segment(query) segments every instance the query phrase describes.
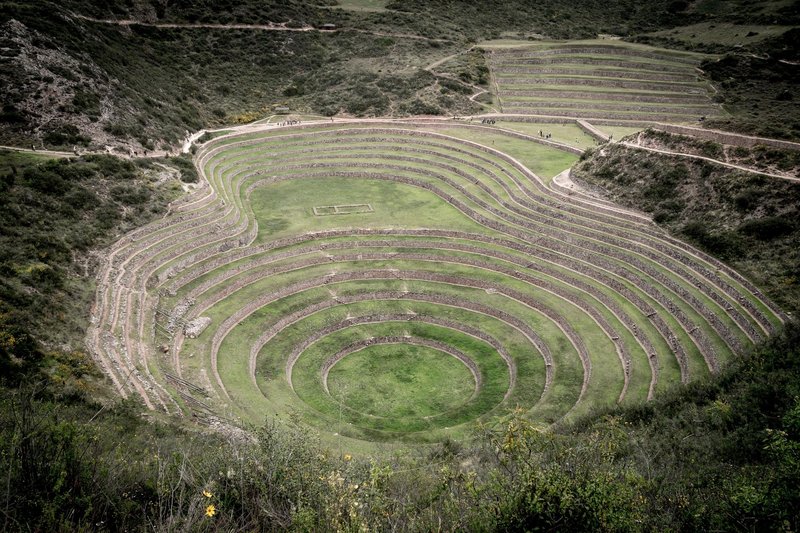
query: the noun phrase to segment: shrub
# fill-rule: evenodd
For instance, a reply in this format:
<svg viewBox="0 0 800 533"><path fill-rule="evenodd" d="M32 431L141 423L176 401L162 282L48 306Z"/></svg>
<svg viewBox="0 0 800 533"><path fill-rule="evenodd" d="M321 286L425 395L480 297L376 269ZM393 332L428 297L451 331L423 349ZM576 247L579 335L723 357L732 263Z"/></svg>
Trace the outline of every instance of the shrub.
<svg viewBox="0 0 800 533"><path fill-rule="evenodd" d="M29 168L24 171L23 176L26 185L38 191L48 194L55 195L59 195L63 194L70 189L70 184L54 171L46 168Z"/></svg>
<svg viewBox="0 0 800 533"><path fill-rule="evenodd" d="M749 235L761 240L770 240L791 234L795 229L794 221L778 216L764 218L747 221L739 226L738 231L744 234Z"/></svg>
<svg viewBox="0 0 800 533"><path fill-rule="evenodd" d="M124 184L122 185L117 185L111 188L110 192L113 199L123 204L138 205L142 204L148 201L150 197L150 193L147 187Z"/></svg>
<svg viewBox="0 0 800 533"><path fill-rule="evenodd" d="M199 176L190 156L185 154L180 156L168 158L167 162L177 167L180 171L180 179L185 183L194 183L199 180Z"/></svg>
<svg viewBox="0 0 800 533"><path fill-rule="evenodd" d="M58 126L44 135L43 140L47 145L64 146L80 145L85 146L91 142L91 138L81 134L76 126L69 124Z"/></svg>
<svg viewBox="0 0 800 533"><path fill-rule="evenodd" d="M708 225L699 221L690 221L683 226L682 233L698 244L708 252L713 254L723 259L727 259L741 255L744 245L742 238L735 232L722 230L711 233L708 229Z"/></svg>

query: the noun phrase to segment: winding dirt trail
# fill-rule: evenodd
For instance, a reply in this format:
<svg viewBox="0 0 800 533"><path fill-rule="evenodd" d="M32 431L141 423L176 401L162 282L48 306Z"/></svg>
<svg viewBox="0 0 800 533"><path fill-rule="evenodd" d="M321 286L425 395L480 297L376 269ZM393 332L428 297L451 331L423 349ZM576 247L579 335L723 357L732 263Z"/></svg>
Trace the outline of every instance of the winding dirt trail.
<svg viewBox="0 0 800 533"><path fill-rule="evenodd" d="M46 155L54 157L74 157L75 153L71 152L41 149L36 149L16 147L12 146L0 145L0 150L5 150L22 153L28 153L35 154Z"/></svg>
<svg viewBox="0 0 800 533"><path fill-rule="evenodd" d="M235 23L231 24L207 23L168 23L146 22L129 19L100 19L77 14L72 14L77 18L91 22L102 24L122 26L138 26L165 29L203 29L226 30L245 30L291 32L307 32L334 33L353 32L377 36L408 39L442 43L451 43L455 41L448 39L434 38L411 34L378 31L355 28L342 28L324 29L306 25L298 27L289 27L286 23L252 24Z"/></svg>
<svg viewBox="0 0 800 533"><path fill-rule="evenodd" d="M703 156L648 147L628 142L619 142L618 144L634 149L642 150L667 155L706 161L719 165L738 170L754 174L796 182L800 182L800 177L789 175L772 173L734 164Z"/></svg>

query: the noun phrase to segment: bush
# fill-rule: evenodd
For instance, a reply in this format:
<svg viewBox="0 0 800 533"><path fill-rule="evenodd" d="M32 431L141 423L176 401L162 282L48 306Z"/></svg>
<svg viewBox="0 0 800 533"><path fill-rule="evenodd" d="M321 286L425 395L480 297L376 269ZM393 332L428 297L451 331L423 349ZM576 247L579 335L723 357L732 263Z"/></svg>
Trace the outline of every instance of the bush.
<svg viewBox="0 0 800 533"><path fill-rule="evenodd" d="M788 235L796 229L794 222L783 217L777 216L751 220L739 225L738 231L746 235L749 235L761 240L771 240Z"/></svg>
<svg viewBox="0 0 800 533"><path fill-rule="evenodd" d="M746 212L752 210L759 203L761 196L759 189L753 188L749 188L740 192L733 198L733 202L736 208L740 211Z"/></svg>
<svg viewBox="0 0 800 533"><path fill-rule="evenodd" d="M75 112L90 115L96 115L100 113L101 109L100 110L101 102L99 96L95 93L83 90L77 90L73 98L72 103L75 109Z"/></svg>
<svg viewBox="0 0 800 533"><path fill-rule="evenodd" d="M150 193L147 187L124 184L122 185L117 185L111 188L110 191L111 196L114 200L123 204L134 205L139 205L148 201L150 197Z"/></svg>
<svg viewBox="0 0 800 533"><path fill-rule="evenodd" d="M199 177L191 157L185 154L180 156L167 158L167 162L177 167L180 171L180 179L185 183L194 183L198 181Z"/></svg>
<svg viewBox="0 0 800 533"><path fill-rule="evenodd" d="M53 195L62 195L71 188L70 183L65 180L57 173L53 170L50 170L46 167L41 167L37 168L29 168L24 171L23 176L25 184L34 189L43 193Z"/></svg>
<svg viewBox="0 0 800 533"><path fill-rule="evenodd" d="M44 135L43 140L46 144L59 147L64 146L69 147L76 145L86 146L91 142L91 138L81 134L76 126L68 124L55 127Z"/></svg>
<svg viewBox="0 0 800 533"><path fill-rule="evenodd" d="M699 221L691 221L684 225L681 232L708 252L721 258L727 259L740 256L744 248L744 243L741 237L735 232L722 230L711 233L708 229L708 225Z"/></svg>

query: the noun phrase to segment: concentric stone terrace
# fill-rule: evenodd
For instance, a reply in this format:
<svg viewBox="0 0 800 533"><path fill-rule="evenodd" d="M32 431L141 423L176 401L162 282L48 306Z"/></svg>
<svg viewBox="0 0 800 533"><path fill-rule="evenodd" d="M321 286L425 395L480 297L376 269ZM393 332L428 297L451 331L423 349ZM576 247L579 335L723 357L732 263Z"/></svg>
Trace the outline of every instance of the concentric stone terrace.
<svg viewBox="0 0 800 533"><path fill-rule="evenodd" d="M292 127L219 138L201 147L196 160L208 184L175 205L165 219L130 234L116 244L101 277L90 344L122 395L139 395L153 409L261 423L266 416L295 414L300 420L350 443L398 441L424 442L462 435L476 420L489 421L518 407L542 424L584 412L592 406L644 401L669 387L715 371L734 354L769 334L783 317L750 283L725 265L669 237L640 215L548 185L510 156L456 134L462 126L371 121Z"/></svg>
<svg viewBox="0 0 800 533"><path fill-rule="evenodd" d="M578 41L568 43L535 43L517 47L493 49L489 57L493 75L503 112L511 114L528 114L601 119L676 122L693 122L702 116L716 116L723 112L711 99L711 87L699 79L697 69L704 55L658 49L629 43L605 41Z"/></svg>

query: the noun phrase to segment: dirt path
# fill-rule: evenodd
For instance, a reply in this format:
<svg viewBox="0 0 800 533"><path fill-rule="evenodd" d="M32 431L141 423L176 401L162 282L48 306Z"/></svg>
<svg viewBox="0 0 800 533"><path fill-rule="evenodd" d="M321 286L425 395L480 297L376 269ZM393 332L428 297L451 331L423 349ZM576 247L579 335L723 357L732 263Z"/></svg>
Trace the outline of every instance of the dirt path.
<svg viewBox="0 0 800 533"><path fill-rule="evenodd" d="M34 149L0 145L0 150L7 150L15 152L36 154L45 155L56 157L74 157L75 153L71 152L40 149Z"/></svg>
<svg viewBox="0 0 800 533"><path fill-rule="evenodd" d="M466 50L457 52L435 61L423 68L427 71L432 71L433 69L463 53L467 53L472 50L474 46Z"/></svg>
<svg viewBox="0 0 800 533"><path fill-rule="evenodd" d="M241 29L250 30L304 32L311 31L331 31L329 30L317 30L310 26L304 26L297 28L288 27L284 24L225 24L203 23L153 23L145 22L129 19L99 19L78 14L74 14L75 17L87 21L103 24L123 26L138 26L171 29L177 28L192 29L224 29L228 30Z"/></svg>
<svg viewBox="0 0 800 533"><path fill-rule="evenodd" d="M571 179L570 173L571 169L566 169L553 178L553 182L564 189L568 189L580 195L580 199L585 203L602 208L615 210L621 213L632 215L641 218L643 223L648 223L652 221L650 217L642 213L627 209L604 199L594 197L591 192L584 189L573 181Z"/></svg>
<svg viewBox="0 0 800 533"><path fill-rule="evenodd" d="M121 26L138 26L167 29L201 29L234 30L278 31L291 32L312 32L327 33L354 32L378 36L411 39L442 43L455 42L449 39L432 38L418 35L351 28L321 29L311 26L289 27L285 23L255 24L229 24L207 23L155 23L126 19L99 19L78 14L73 14L77 18L96 23Z"/></svg>
<svg viewBox="0 0 800 533"><path fill-rule="evenodd" d="M754 174L787 180L796 182L800 182L800 177L761 171L703 156L647 147L627 142L619 142L618 144L631 148L668 155L707 161L713 163L730 168Z"/></svg>

